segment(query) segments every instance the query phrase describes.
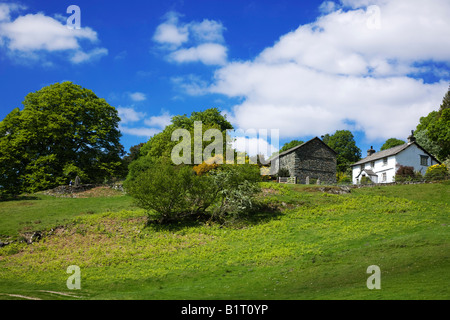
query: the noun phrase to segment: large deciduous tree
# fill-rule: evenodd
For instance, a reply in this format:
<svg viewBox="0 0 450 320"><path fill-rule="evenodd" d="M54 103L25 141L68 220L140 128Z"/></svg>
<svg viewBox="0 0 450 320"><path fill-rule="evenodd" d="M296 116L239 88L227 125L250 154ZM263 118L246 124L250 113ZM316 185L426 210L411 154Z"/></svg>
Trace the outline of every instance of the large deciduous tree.
<svg viewBox="0 0 450 320"><path fill-rule="evenodd" d="M177 141L172 141L172 133L177 129L185 129L189 131L191 136L192 141L191 145L194 146L194 123L197 121L201 122L202 126L202 134L209 129L217 129L221 131L223 135L223 152L225 153L227 141L226 136L226 131L234 128L229 121L220 112L217 108L211 108L203 111L196 112L192 112L190 116L184 115L178 115L173 117L170 124L161 132L150 138L148 142L144 144L140 150L140 155L152 158L152 159L165 158L170 158L172 150L179 142ZM197 137L202 143L203 148L212 142L202 141L202 137Z"/></svg>
<svg viewBox="0 0 450 320"><path fill-rule="evenodd" d="M380 151L386 150L391 148L405 144L405 141L395 138L389 138L382 146L380 149Z"/></svg>
<svg viewBox="0 0 450 320"><path fill-rule="evenodd" d="M323 141L331 148L337 152L337 172L346 172L351 164L360 160L361 158L361 151L356 145L353 134L348 130L338 130L332 135L327 134L323 137Z"/></svg>
<svg viewBox="0 0 450 320"><path fill-rule="evenodd" d="M279 153L283 152L295 147L304 143L303 141L299 140L292 140L292 141L285 143L279 151Z"/></svg>
<svg viewBox="0 0 450 320"><path fill-rule="evenodd" d="M438 111L432 111L426 116L421 118L416 130L415 135L417 142L440 160L444 161L450 157L450 86L443 99L443 101Z"/></svg>
<svg viewBox="0 0 450 320"><path fill-rule="evenodd" d="M96 96L92 91L70 82L64 82L47 86L36 92L30 93L26 96L23 102L23 109L15 108L0 124L0 193L16 194L24 191L33 192L66 183L78 175L83 182L99 182L116 174L124 166L120 157L124 154L123 147L119 141L121 135L118 126L120 120L117 110L102 99Z"/></svg>

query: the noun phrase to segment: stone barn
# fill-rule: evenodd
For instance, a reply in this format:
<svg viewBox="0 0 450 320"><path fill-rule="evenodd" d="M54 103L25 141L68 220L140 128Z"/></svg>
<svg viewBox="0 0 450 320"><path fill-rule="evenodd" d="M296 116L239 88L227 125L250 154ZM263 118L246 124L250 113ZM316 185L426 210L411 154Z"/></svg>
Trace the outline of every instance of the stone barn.
<svg viewBox="0 0 450 320"><path fill-rule="evenodd" d="M283 152L271 159L271 174L276 175L279 169L284 168L288 169L291 177L296 177L297 183L306 183L307 179L320 179L321 182L332 183L336 183L336 159L337 153L317 137L316 137L300 145Z"/></svg>

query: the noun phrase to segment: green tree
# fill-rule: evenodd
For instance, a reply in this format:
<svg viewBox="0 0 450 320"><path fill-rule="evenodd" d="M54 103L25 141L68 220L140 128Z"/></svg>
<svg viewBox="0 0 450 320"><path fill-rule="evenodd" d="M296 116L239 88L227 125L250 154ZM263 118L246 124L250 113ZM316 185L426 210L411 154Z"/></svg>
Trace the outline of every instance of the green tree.
<svg viewBox="0 0 450 320"><path fill-rule="evenodd" d="M177 141L172 141L172 133L177 129L185 129L189 131L192 140L191 144L193 147L194 135L194 122L199 120L202 124L202 135L206 130L214 128L220 130L223 135L223 151L225 154L227 140L226 137L226 130L233 129L233 127L220 112L217 108L212 108L199 112L192 112L190 116L182 115L178 115L173 117L170 125L166 126L164 130L150 138L148 142L143 145L140 152L141 155L151 157L155 159L162 158L170 159L172 150L179 142ZM203 148L212 142L203 141L202 144ZM191 163L193 163L193 151L191 155L192 156Z"/></svg>
<svg viewBox="0 0 450 320"><path fill-rule="evenodd" d="M397 146L405 144L405 141L395 138L391 138L387 140L386 141L382 146L380 149L380 151L386 150L394 147Z"/></svg>
<svg viewBox="0 0 450 320"><path fill-rule="evenodd" d="M347 130L338 130L332 135L326 134L323 138L323 142L327 144L331 148L337 152L337 172L346 172L351 164L356 162L361 159L361 151L356 145L353 134Z"/></svg>
<svg viewBox="0 0 450 320"><path fill-rule="evenodd" d="M295 147L304 143L303 141L299 140L292 140L292 141L285 143L280 150L279 153L283 152Z"/></svg>
<svg viewBox="0 0 450 320"><path fill-rule="evenodd" d="M421 117L415 133L416 141L428 151L442 161L450 157L450 86L449 89L445 95L442 103L438 111L431 111L426 117Z"/></svg>
<svg viewBox="0 0 450 320"><path fill-rule="evenodd" d="M120 120L117 110L111 106L103 99L99 98L90 90L81 87L70 82L64 82L47 86L36 92L30 93L26 96L23 102L23 109L15 108L0 124L0 193L7 193L34 192L67 183L77 175L82 176L84 182L100 182L114 175L121 170L123 163L120 157L124 154L123 147L119 141L121 135L118 126Z"/></svg>
<svg viewBox="0 0 450 320"><path fill-rule="evenodd" d="M129 151L127 155L123 157L124 162L127 167L132 161L137 160L140 156L140 150L144 144L145 143L140 143L140 144L132 146L131 146Z"/></svg>

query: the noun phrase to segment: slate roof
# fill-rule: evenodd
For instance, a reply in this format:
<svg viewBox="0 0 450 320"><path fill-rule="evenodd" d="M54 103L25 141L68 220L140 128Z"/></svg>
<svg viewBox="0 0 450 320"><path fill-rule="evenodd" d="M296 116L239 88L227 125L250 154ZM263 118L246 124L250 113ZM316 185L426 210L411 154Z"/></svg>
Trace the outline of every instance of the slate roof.
<svg viewBox="0 0 450 320"><path fill-rule="evenodd" d="M337 154L337 152L331 148L320 139L317 137L314 138L300 145L296 146L270 158L269 160L276 159L274 158L281 157L294 151L298 149L315 140L317 140L319 141L326 147L334 153Z"/></svg>
<svg viewBox="0 0 450 320"><path fill-rule="evenodd" d="M360 172L365 172L370 176L377 176L377 174L376 174L370 169L365 169Z"/></svg>
<svg viewBox="0 0 450 320"><path fill-rule="evenodd" d="M381 159L387 157L395 155L399 153L409 147L409 146L414 144L423 151L432 157L436 162L440 163L435 157L428 153L428 152L415 142L411 142L413 143L407 143L385 150L377 152L351 165L354 166L360 165L362 164L373 161Z"/></svg>

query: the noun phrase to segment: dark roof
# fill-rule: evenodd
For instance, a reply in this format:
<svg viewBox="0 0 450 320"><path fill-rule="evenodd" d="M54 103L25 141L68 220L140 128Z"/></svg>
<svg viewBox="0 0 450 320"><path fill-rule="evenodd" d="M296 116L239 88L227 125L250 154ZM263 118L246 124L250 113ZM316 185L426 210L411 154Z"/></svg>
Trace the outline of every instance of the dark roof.
<svg viewBox="0 0 450 320"><path fill-rule="evenodd" d="M359 165L365 163L381 159L387 157L395 155L399 153L409 147L409 146L414 144L423 151L431 156L436 162L441 163L435 157L430 154L416 142L411 142L413 143L406 143L389 149L377 152L351 165L354 166Z"/></svg>
<svg viewBox="0 0 450 320"><path fill-rule="evenodd" d="M337 152L331 148L320 139L317 137L314 138L300 145L296 146L270 158L269 160L272 160L272 158L280 157L288 154L296 150L301 148L315 140L319 141L326 147L334 153L337 154Z"/></svg>
<svg viewBox="0 0 450 320"><path fill-rule="evenodd" d="M373 170L369 169L365 169L360 172L366 172L368 175L372 176L376 176L378 175L374 173Z"/></svg>

